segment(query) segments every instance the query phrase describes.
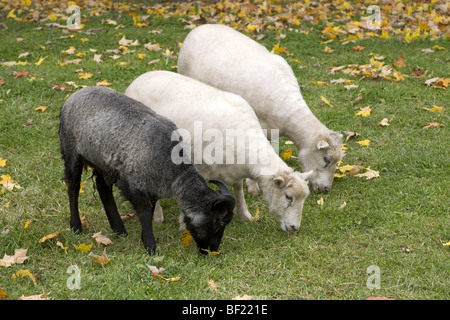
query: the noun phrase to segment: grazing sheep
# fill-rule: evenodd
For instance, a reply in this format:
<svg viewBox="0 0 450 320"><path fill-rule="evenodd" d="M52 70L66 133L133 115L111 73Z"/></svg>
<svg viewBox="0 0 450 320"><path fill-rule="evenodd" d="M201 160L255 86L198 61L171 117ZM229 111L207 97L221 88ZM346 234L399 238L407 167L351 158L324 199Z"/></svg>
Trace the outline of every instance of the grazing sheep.
<svg viewBox="0 0 450 320"><path fill-rule="evenodd" d="M316 118L307 105L302 96L295 76L291 68L285 60L278 55L271 53L263 46L237 31L227 26L207 24L197 27L190 32L184 41L179 54L178 65L178 72L223 90L238 94L248 101L258 117L262 128L269 129L280 129L280 135L289 137L299 149L298 157L304 171L314 170L309 180L315 192L328 192L331 188L337 162L344 156L341 150L342 137L340 133L330 130Z"/></svg>
<svg viewBox="0 0 450 320"><path fill-rule="evenodd" d="M69 97L61 109L59 130L61 154L65 164L65 180L67 184L71 216L70 225L74 232L81 232L81 224L78 207L78 199L82 169L88 165L93 168L93 174L96 178L96 186L111 226L112 230L118 234L126 234L125 228L118 212L112 193L113 183L117 186L125 197L130 201L138 215L142 226L142 241L149 254L155 254L156 244L152 229L152 218L155 205L158 199L173 197L185 215L185 222L200 250L205 249L217 251L226 225L232 220L235 199L221 181L210 181L220 186L221 193L209 188L205 180L198 172L194 165L188 163L174 164L171 159L172 148L178 144L170 140L177 129L173 122L159 115L140 103L111 89L102 87L87 87L76 92Z"/></svg>
<svg viewBox="0 0 450 320"><path fill-rule="evenodd" d="M187 146L191 147L188 152L200 172L206 179L215 178L233 185L236 201L236 212L243 219L251 219L244 197L242 180L248 177L257 181L261 187L265 199L269 206L269 210L279 220L284 231L295 231L299 229L301 221L303 204L309 193L306 181L310 173L299 173L288 167L274 150L264 134L253 110L244 99L234 94L222 91L193 79L169 71L153 71L140 76L125 90L127 95L154 109L158 113L171 119L179 129Z"/></svg>

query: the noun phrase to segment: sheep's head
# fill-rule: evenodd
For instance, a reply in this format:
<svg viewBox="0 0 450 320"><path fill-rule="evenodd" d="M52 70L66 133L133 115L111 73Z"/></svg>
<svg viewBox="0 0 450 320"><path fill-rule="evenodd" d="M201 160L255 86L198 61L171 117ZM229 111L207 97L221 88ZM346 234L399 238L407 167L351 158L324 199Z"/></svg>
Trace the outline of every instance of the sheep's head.
<svg viewBox="0 0 450 320"><path fill-rule="evenodd" d="M337 162L343 159L344 153L341 149L342 141L342 134L332 131L330 131L328 135L322 135L304 145L299 151L298 157L302 165L302 171L313 171L313 174L310 176L309 181L312 187L315 192L329 192L331 189L336 168Z"/></svg>
<svg viewBox="0 0 450 320"><path fill-rule="evenodd" d="M211 180L209 181L219 186L220 190L219 192L214 191L214 193L210 200L205 203L203 212L197 212L194 214L185 212L184 219L187 228L196 242L201 253L206 254L208 250L213 252L218 250L225 228L231 221L233 216L233 210L235 206L235 199L231 194L226 185L222 182L218 180Z"/></svg>
<svg viewBox="0 0 450 320"><path fill-rule="evenodd" d="M299 230L301 222L303 206L305 200L309 194L309 189L306 181L312 173L312 171L303 173L292 171L291 172L279 173L267 178L271 179L266 182L272 185L270 189L263 190L264 197L269 205L269 210L280 222L282 230L286 232L293 232Z"/></svg>

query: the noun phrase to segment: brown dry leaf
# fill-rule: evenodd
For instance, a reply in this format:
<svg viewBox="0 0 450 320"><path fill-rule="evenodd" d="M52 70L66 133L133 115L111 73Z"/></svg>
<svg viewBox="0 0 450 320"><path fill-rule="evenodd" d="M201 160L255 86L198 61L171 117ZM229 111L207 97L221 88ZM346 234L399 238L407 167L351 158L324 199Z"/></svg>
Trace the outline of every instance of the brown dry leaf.
<svg viewBox="0 0 450 320"><path fill-rule="evenodd" d="M406 65L404 61L404 56L403 54L401 55L395 59L394 60L393 65L400 68L405 67Z"/></svg>
<svg viewBox="0 0 450 320"><path fill-rule="evenodd" d="M371 108L368 106L364 107L361 107L359 111L355 112L357 113L355 114L363 117L367 117L370 116L371 112Z"/></svg>
<svg viewBox="0 0 450 320"><path fill-rule="evenodd" d="M126 36L123 36L121 40L118 41L119 45L124 46L135 46L139 45L139 41L137 40L129 40L124 37Z"/></svg>
<svg viewBox="0 0 450 320"><path fill-rule="evenodd" d="M47 295L48 294L50 293L45 292L44 293L35 295L27 296L22 295L19 299L20 300L48 300L48 299L43 297Z"/></svg>
<svg viewBox="0 0 450 320"><path fill-rule="evenodd" d="M383 118L378 124L378 125L383 126L389 126L390 124L389 122L391 121L387 118Z"/></svg>
<svg viewBox="0 0 450 320"><path fill-rule="evenodd" d="M426 75L426 71L424 72L423 73L420 67L420 66L417 66L413 68L411 72L412 76L417 79L420 78L424 77Z"/></svg>
<svg viewBox="0 0 450 320"><path fill-rule="evenodd" d="M2 288L1 286L0 289L0 299L1 299L5 298L9 296Z"/></svg>
<svg viewBox="0 0 450 320"><path fill-rule="evenodd" d="M101 234L101 232L97 232L99 233L95 233L92 237L99 243L106 245L113 244L113 242L107 237Z"/></svg>
<svg viewBox="0 0 450 320"><path fill-rule="evenodd" d="M357 132L355 132L343 131L343 132L346 136L346 140L347 142L350 138L354 137L362 135L361 134Z"/></svg>
<svg viewBox="0 0 450 320"><path fill-rule="evenodd" d="M363 173L355 175L355 177L365 177L367 181L368 180L371 179L378 177L379 177L379 172L374 170L371 170L370 167L367 167L365 173Z"/></svg>
<svg viewBox="0 0 450 320"><path fill-rule="evenodd" d="M147 266L152 273L155 274L160 274L164 273L165 269L163 268L159 268L155 266L151 265L147 265Z"/></svg>
<svg viewBox="0 0 450 320"><path fill-rule="evenodd" d="M10 256L5 253L3 258L0 261L0 266L9 267L13 264L23 264L26 259L28 259L28 255L27 257L26 254L28 249L17 249L16 248L14 256Z"/></svg>
<svg viewBox="0 0 450 320"><path fill-rule="evenodd" d="M246 294L242 295L244 296L237 296L232 298L232 300L252 300L253 298L253 296L250 296Z"/></svg>
<svg viewBox="0 0 450 320"><path fill-rule="evenodd" d="M108 264L110 261L110 257L109 259L106 253L106 247L103 251L102 256L98 256L96 255L92 252L90 252L88 256L94 259L95 261L96 262L103 266L104 265Z"/></svg>

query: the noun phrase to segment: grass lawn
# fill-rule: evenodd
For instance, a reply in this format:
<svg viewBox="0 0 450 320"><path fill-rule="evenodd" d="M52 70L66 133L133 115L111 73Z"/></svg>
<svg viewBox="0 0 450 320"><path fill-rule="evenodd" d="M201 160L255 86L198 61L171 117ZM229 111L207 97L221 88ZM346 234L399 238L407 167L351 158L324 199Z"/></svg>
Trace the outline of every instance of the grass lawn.
<svg viewBox="0 0 450 320"><path fill-rule="evenodd" d="M6 300L47 293L47 299L226 299L246 295L259 299L365 299L373 295L397 299L449 299L450 276L449 247L443 244L450 242L449 205L449 94L444 82L450 76L448 30L435 34L440 8L415 4L400 8L380 7L383 17L387 14L388 38L378 31L361 28L354 33L348 33L350 20L361 21L365 6L349 3L349 7L330 6L329 1L319 5L271 3L268 10L263 2L224 4L143 5L102 2L97 7L81 6L82 30L67 32L64 2L35 7L27 1L9 1L0 14L0 171L3 181L0 194L0 256L13 255L16 249L26 248L28 259L23 263L0 267L0 297ZM270 215L262 196L245 195L251 213L260 212L260 221L243 223L236 217L226 229L219 256L201 257L194 242L186 248L181 245L177 206L173 200L164 199L165 223L153 225L158 247L157 257L149 257L140 240L141 227L137 218L125 221L128 237L117 237L111 231L89 173L83 174L84 192L80 196L80 210L88 222L80 236L69 231L69 207L58 140L59 112L66 98L82 85L93 86L104 80L121 93L138 75L151 70L176 70L178 47L192 26L209 21L233 23L271 50L277 43L297 76L304 98L315 115L332 130L361 133L346 142L346 155L341 165L359 165L379 172L379 177L371 179L346 175L336 179L329 194L312 194L305 202L301 230L294 234L283 233L276 219ZM100 256L105 248L91 237L100 231L115 243L105 247L110 263L101 266L88 256L89 251ZM70 289L76 273L67 272L71 265L79 266L80 289ZM130 212L132 206L117 194L119 210L123 216ZM165 268L166 280L153 276L147 265ZM345 84L332 84L331 79L349 79L358 88L344 89ZM345 69L359 74L351 75L340 70L332 74L330 67L356 64ZM393 66L387 77L375 75L383 64ZM372 111L366 118L355 114L367 105ZM61 230L57 236L40 244L41 237ZM29 270L32 277L12 277L20 270ZM80 244L93 245L87 253L74 248ZM285 161L298 170L302 168L294 158ZM365 74L359 68L370 63L373 71ZM418 30L418 21L436 21ZM118 45L122 37L139 43ZM280 152L293 147L283 143L288 139L282 138ZM370 266L378 266L379 273L367 273ZM378 274L379 289L370 288ZM390 120L389 126L378 125L383 118ZM428 85L424 81L433 78L443 79ZM400 10L396 22L390 22L396 10ZM7 174L17 186L6 183ZM368 147L356 142L369 139ZM179 281L165 281L172 277L180 277ZM321 96L327 99L333 108L322 101ZM252 14L262 10L257 18Z"/></svg>

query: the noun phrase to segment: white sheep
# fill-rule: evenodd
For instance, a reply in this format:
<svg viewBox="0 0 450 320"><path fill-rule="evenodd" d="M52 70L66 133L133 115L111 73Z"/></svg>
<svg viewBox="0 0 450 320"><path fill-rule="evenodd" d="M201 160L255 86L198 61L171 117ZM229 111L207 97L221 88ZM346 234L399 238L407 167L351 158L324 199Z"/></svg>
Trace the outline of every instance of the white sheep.
<svg viewBox="0 0 450 320"><path fill-rule="evenodd" d="M233 185L236 201L236 213L243 219L251 219L244 197L242 179L249 178L256 180L259 184L270 211L280 222L282 230L289 232L298 230L301 222L303 204L309 193L306 180L311 173L300 173L287 166L274 150L264 133L253 110L246 101L237 95L222 91L193 79L168 71L146 72L133 81L126 91L127 95L149 106L158 113L172 120L177 126L185 144L191 146L190 155L199 172L207 179L220 179L226 183Z"/></svg>
<svg viewBox="0 0 450 320"><path fill-rule="evenodd" d="M285 59L278 55L270 53L266 48L250 38L231 28L223 25L206 24L195 28L187 35L180 50L178 64L178 72L223 90L237 94L244 98L252 106L263 129L279 129L280 135L289 137L299 149L298 157L304 171L314 170L309 180L315 192L330 192L337 162L342 159L344 153L341 149L342 139L342 134L329 129L316 118L307 105L302 96L295 75Z"/></svg>

